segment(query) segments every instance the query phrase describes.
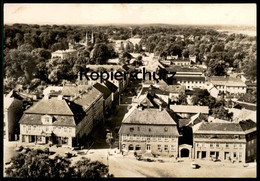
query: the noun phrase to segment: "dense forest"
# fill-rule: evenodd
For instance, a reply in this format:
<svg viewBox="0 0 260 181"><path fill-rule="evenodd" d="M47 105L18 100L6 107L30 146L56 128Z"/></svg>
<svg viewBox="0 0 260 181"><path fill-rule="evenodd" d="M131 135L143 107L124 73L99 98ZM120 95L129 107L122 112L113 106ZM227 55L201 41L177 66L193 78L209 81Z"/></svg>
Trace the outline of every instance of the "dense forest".
<svg viewBox="0 0 260 181"><path fill-rule="evenodd" d="M207 76L218 75L226 75L228 68L232 67L238 72L243 71L248 78L252 80L256 79L257 70L256 63L256 37L251 37L240 34L233 34L229 35L221 33L207 27L199 26L156 25L135 25L115 26L111 25L103 26L44 25L12 24L14 25L4 25L4 73L5 89L13 89L17 83L31 90L41 91L46 84L60 84L65 81L75 81L79 68L84 68L86 64L99 64L105 63L108 58L122 57L115 52L112 40L126 40L132 37L142 38L138 47L128 44L122 55L124 57L134 51L139 52L146 51L162 57L169 55L177 55L187 57L190 55L196 55L199 63L205 63L209 68L207 72ZM51 59L51 53L57 50L65 50L69 48L69 43L76 43L77 56L64 59L63 60L56 58ZM94 32L95 36L95 44L91 44L87 47L77 44L85 41L86 33L90 34ZM184 40L179 36L184 36ZM191 35L196 38L191 39Z"/></svg>

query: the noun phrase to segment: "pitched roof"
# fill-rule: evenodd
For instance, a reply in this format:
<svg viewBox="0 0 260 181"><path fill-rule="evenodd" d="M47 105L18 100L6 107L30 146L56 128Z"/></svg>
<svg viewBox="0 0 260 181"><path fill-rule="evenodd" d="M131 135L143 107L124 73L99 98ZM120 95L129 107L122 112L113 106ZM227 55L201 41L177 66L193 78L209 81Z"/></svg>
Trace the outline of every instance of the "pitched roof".
<svg viewBox="0 0 260 181"><path fill-rule="evenodd" d="M167 67L166 69L167 71L180 72L193 72L202 73L202 70L199 68L186 67L178 66L174 65L174 66Z"/></svg>
<svg viewBox="0 0 260 181"><path fill-rule="evenodd" d="M255 123L252 121L246 120L248 121L241 121L238 123L232 123L234 122L227 123L209 122L200 122L202 123L194 133L206 133L204 134L211 133L224 133L229 134L227 133L234 134L244 134L249 133L247 132L251 130L254 131L256 130L256 123Z"/></svg>
<svg viewBox="0 0 260 181"><path fill-rule="evenodd" d="M179 136L179 133L177 129L177 126L172 125L168 126L170 125L139 125L135 126L135 125L122 124L119 131L120 134L139 135L162 136ZM130 128L134 128L134 130L130 131ZM139 127L139 131L138 129L137 127Z"/></svg>
<svg viewBox="0 0 260 181"><path fill-rule="evenodd" d="M76 126L75 121L73 116L67 116L54 115L53 117L53 121L52 125L55 126ZM35 114L31 114L25 113L22 117L19 122L20 124L37 125L42 125L41 116L43 115Z"/></svg>
<svg viewBox="0 0 260 181"><path fill-rule="evenodd" d="M73 114L65 100L60 100L56 98L53 98L49 99L43 99L36 103L31 107L27 110L26 109L25 113L42 114L57 115L73 115Z"/></svg>
<svg viewBox="0 0 260 181"><path fill-rule="evenodd" d="M153 108L148 109L140 110L137 108L135 108L130 114L126 115L125 116L122 122L122 123L137 124L157 125L176 125L176 122L174 121L177 121L176 116L171 113L165 109L164 108L161 112L159 109L151 109Z"/></svg>
<svg viewBox="0 0 260 181"><path fill-rule="evenodd" d="M183 93L185 93L185 86L183 85L169 85L165 86L162 86L158 88L161 89L170 93L180 93L178 94Z"/></svg>
<svg viewBox="0 0 260 181"><path fill-rule="evenodd" d="M92 88L88 90L83 92L73 99L72 101L82 106L84 110L88 109L90 105L94 103L96 100L97 99L103 95L103 94L96 89L97 88L91 87Z"/></svg>
<svg viewBox="0 0 260 181"><path fill-rule="evenodd" d="M233 77L217 76L211 76L213 77L208 77L208 82L209 82L215 85L233 86L243 86L245 87L246 85L241 79Z"/></svg>
<svg viewBox="0 0 260 181"><path fill-rule="evenodd" d="M208 114L209 112L209 107L207 106L201 106L185 105L170 105L170 110L171 108L174 112L179 113L201 113Z"/></svg>
<svg viewBox="0 0 260 181"><path fill-rule="evenodd" d="M112 92L105 86L104 86L101 84L97 82L98 83L96 83L92 86L96 88L96 89L102 93L103 93L104 99L106 99L110 96Z"/></svg>

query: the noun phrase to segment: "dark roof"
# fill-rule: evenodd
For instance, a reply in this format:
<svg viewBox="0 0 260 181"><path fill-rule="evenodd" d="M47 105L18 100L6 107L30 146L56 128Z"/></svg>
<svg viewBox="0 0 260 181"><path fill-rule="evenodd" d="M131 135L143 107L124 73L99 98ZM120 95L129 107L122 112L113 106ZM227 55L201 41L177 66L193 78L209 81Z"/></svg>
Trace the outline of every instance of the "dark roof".
<svg viewBox="0 0 260 181"><path fill-rule="evenodd" d="M188 76L190 77L186 76L175 76L175 79L178 81L205 81L205 77L199 76Z"/></svg>
<svg viewBox="0 0 260 181"><path fill-rule="evenodd" d="M43 99L36 103L31 107L27 110L26 109L25 113L42 114L57 115L73 115L73 114L65 100L60 100L57 98L53 98L49 99Z"/></svg>
<svg viewBox="0 0 260 181"><path fill-rule="evenodd" d="M238 102L240 103L235 102L237 103L234 107L234 108L238 108L239 109L244 108L252 111L256 111L257 110L257 106L255 105L251 105L244 103L242 103Z"/></svg>
<svg viewBox="0 0 260 181"><path fill-rule="evenodd" d="M190 121L190 119L179 119L179 128L186 126Z"/></svg>
<svg viewBox="0 0 260 181"><path fill-rule="evenodd" d="M54 115L53 117L53 121L52 125L55 126L76 126L75 121L73 116L66 116ZM42 125L41 116L43 116L44 115L35 114L31 114L25 113L22 117L19 122L21 124L38 125Z"/></svg>
<svg viewBox="0 0 260 181"><path fill-rule="evenodd" d="M254 128L256 128L256 126L257 126L255 122L251 120L243 120L245 121L240 121L239 123L241 127L244 131Z"/></svg>
<svg viewBox="0 0 260 181"><path fill-rule="evenodd" d="M170 93L180 93L178 94L182 93L185 93L185 86L183 85L168 85L166 86L160 86L159 89L166 91Z"/></svg>
<svg viewBox="0 0 260 181"><path fill-rule="evenodd" d="M171 125L138 125L122 124L122 125L119 131L120 134L138 135L142 135L159 136L179 136L179 133L177 129L177 126ZM134 128L134 130L132 131L130 131L130 128ZM137 127L139 127L139 131L138 129ZM168 131L165 131L166 130Z"/></svg>
<svg viewBox="0 0 260 181"><path fill-rule="evenodd" d="M116 85L109 81L104 81L104 83L109 90L114 93L117 91L118 87Z"/></svg>
<svg viewBox="0 0 260 181"><path fill-rule="evenodd" d="M122 122L123 123L138 124L157 125L176 125L176 121L177 121L175 114L173 113L169 110L163 109L163 110L151 108L149 109L140 110L137 108L136 107L133 111L128 114L126 114Z"/></svg>
<svg viewBox="0 0 260 181"><path fill-rule="evenodd" d="M112 93L108 88L97 82L98 83L96 83L92 86L94 87L102 93L103 93L104 99L107 99L111 94Z"/></svg>

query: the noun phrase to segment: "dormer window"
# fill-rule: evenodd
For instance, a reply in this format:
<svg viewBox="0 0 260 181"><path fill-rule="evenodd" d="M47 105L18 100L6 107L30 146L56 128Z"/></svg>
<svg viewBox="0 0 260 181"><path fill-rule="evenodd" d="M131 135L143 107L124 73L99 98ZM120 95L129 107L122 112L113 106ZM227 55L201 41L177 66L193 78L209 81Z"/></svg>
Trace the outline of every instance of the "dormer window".
<svg viewBox="0 0 260 181"><path fill-rule="evenodd" d="M132 126L130 129L130 132L133 132L134 130L134 128Z"/></svg>
<svg viewBox="0 0 260 181"><path fill-rule="evenodd" d="M44 115L43 117L42 115L42 123L45 124L52 124L53 117L48 115Z"/></svg>
<svg viewBox="0 0 260 181"><path fill-rule="evenodd" d="M165 126L164 131L167 132L168 130L167 126L166 128Z"/></svg>

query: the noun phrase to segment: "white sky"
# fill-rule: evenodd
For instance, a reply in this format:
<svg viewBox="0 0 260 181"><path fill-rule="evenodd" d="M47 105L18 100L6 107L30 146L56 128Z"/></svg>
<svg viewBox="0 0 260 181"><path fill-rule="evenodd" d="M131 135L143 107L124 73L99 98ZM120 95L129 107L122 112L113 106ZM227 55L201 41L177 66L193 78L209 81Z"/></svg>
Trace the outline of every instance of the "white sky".
<svg viewBox="0 0 260 181"><path fill-rule="evenodd" d="M256 4L4 4L4 24L15 23L42 24L87 24L120 23L132 23L136 24L147 23L158 23L181 24L218 24L241 25L251 25L256 26Z"/></svg>

